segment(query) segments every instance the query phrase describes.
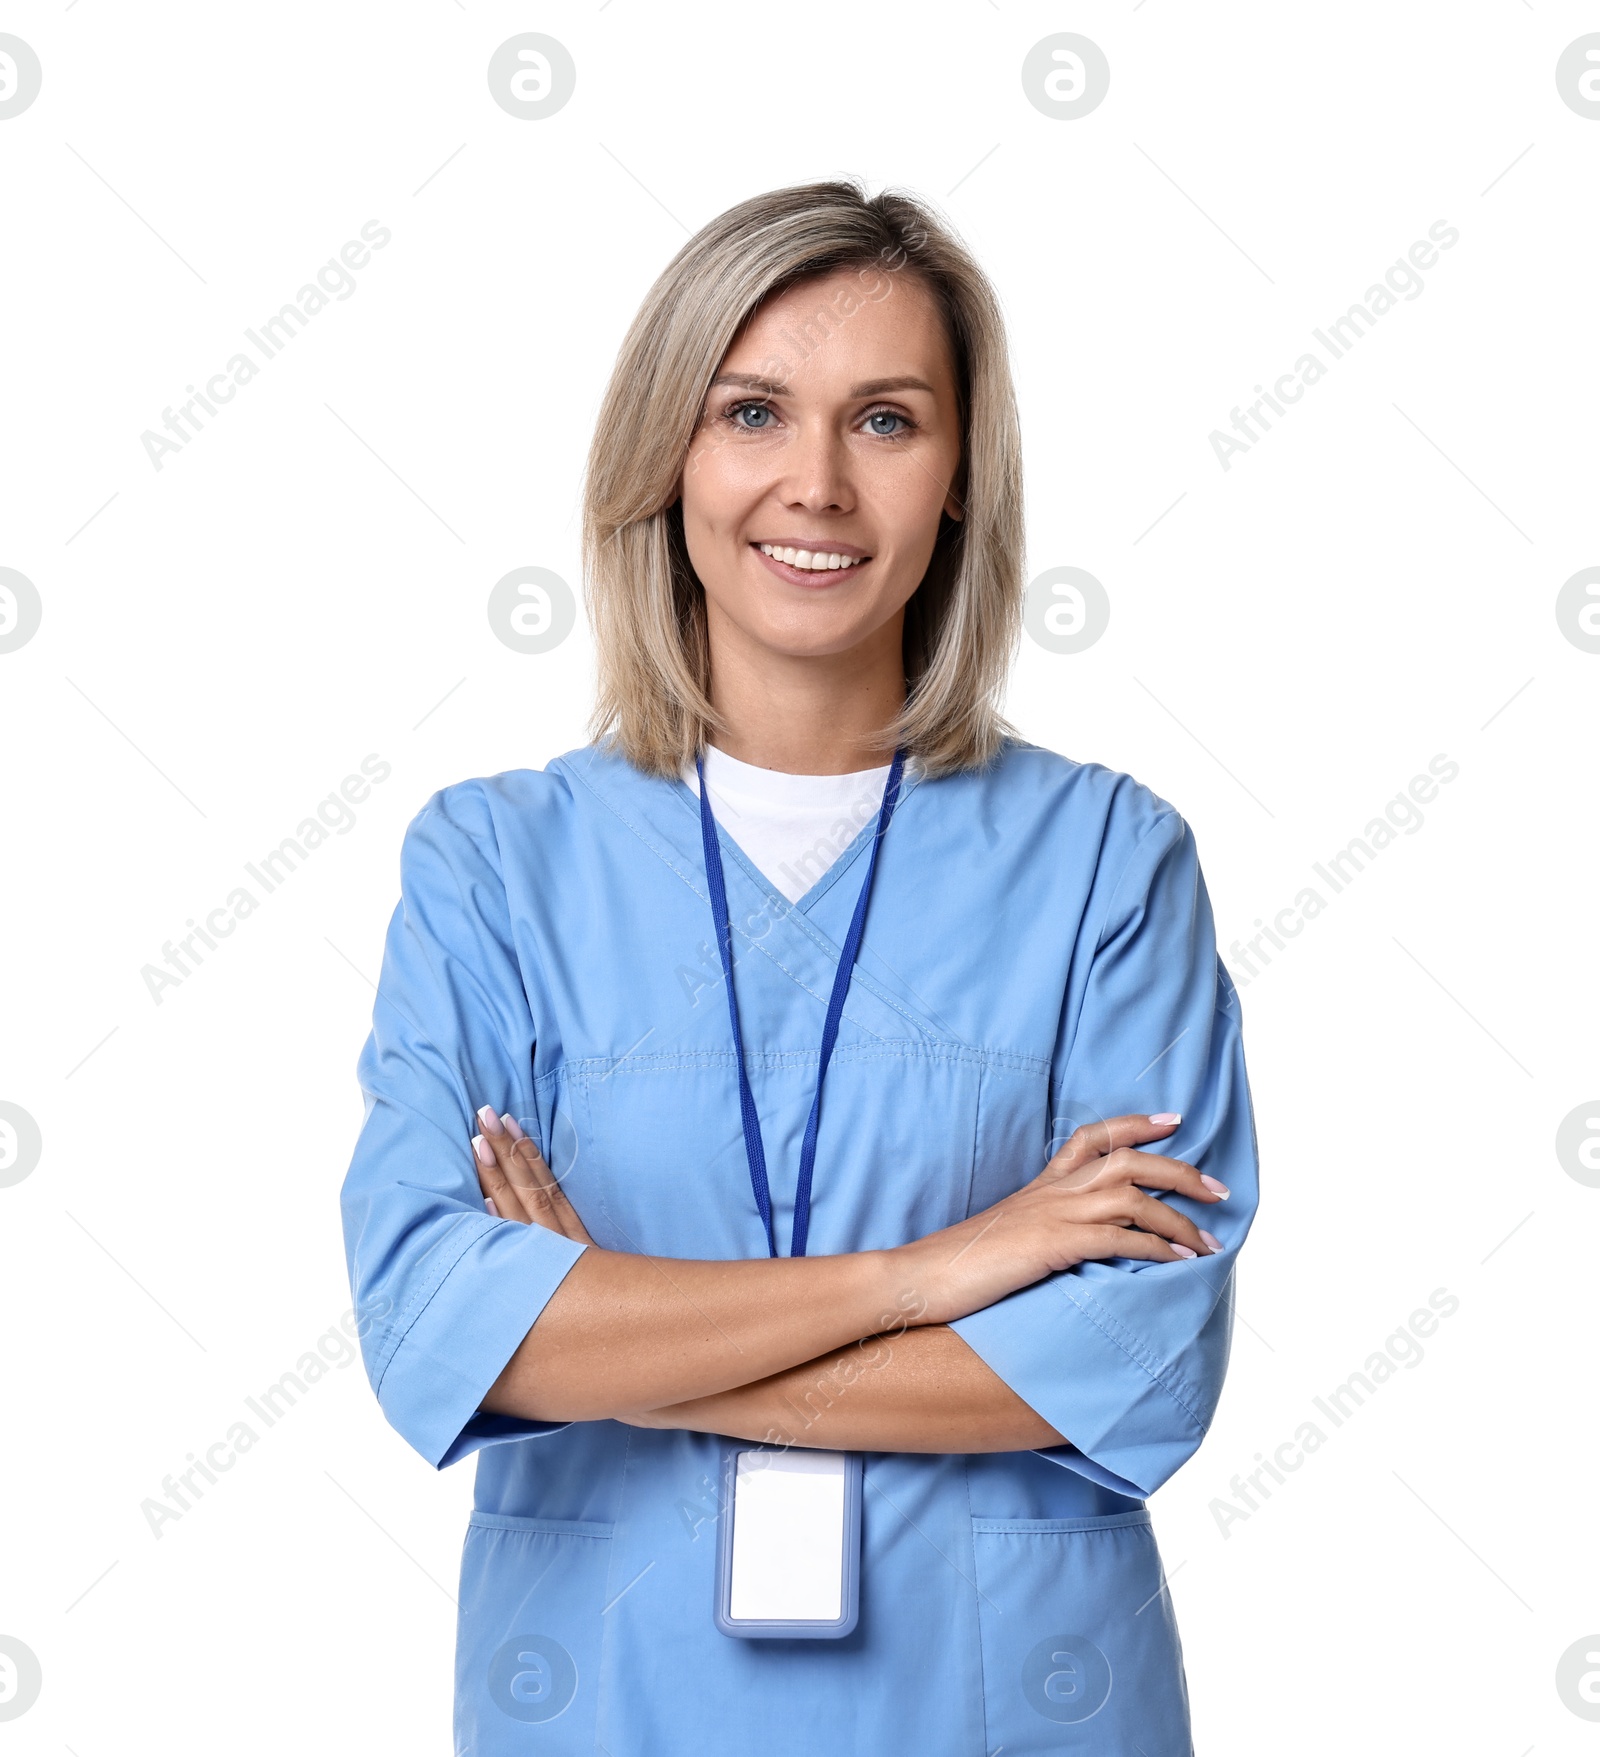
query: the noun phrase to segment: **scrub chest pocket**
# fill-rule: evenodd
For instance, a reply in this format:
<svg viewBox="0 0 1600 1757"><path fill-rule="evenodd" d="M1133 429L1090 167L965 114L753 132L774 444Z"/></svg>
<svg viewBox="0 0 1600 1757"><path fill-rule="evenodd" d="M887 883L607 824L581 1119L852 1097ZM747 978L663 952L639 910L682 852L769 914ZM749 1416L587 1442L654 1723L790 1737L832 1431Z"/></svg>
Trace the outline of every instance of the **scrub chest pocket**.
<svg viewBox="0 0 1600 1757"><path fill-rule="evenodd" d="M699 1057L637 1055L587 1081L576 1099L590 1138L566 1186L597 1242L609 1248L702 1258L765 1257L768 1246L750 1188L733 1054L712 1052ZM809 1252L818 1255L891 1247L966 1218L974 1187L975 1153L987 1076L978 1057L947 1046L916 1044L841 1045L833 1055L821 1117L818 1174L811 1198ZM796 1165L815 1086L815 1049L752 1055L750 1073L767 1148L774 1224L780 1251L787 1252L793 1221ZM1046 1103L1041 1080L1028 1095L1035 1146L1027 1178L1042 1170ZM1008 1092L1025 1084L1012 1078L997 1088Z"/></svg>

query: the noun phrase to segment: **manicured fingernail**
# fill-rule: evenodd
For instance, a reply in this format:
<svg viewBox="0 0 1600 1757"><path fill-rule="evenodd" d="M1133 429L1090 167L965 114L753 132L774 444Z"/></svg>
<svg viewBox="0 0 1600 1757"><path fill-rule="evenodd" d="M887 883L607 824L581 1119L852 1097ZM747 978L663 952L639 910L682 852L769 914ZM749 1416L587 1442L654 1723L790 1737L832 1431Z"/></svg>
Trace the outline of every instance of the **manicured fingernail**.
<svg viewBox="0 0 1600 1757"><path fill-rule="evenodd" d="M485 1198L485 1208L488 1214L499 1219L498 1211L492 1198Z"/></svg>
<svg viewBox="0 0 1600 1757"><path fill-rule="evenodd" d="M1159 1113L1150 1115L1148 1119L1152 1124L1159 1125L1176 1124L1182 1121L1181 1113Z"/></svg>
<svg viewBox="0 0 1600 1757"><path fill-rule="evenodd" d="M1219 1253L1223 1248L1221 1241L1208 1231L1203 1229L1199 1229L1199 1235L1209 1248L1212 1253Z"/></svg>
<svg viewBox="0 0 1600 1757"><path fill-rule="evenodd" d="M1206 1174L1201 1174L1201 1181L1203 1185L1221 1198L1227 1198L1231 1193L1230 1188L1218 1180Z"/></svg>
<svg viewBox="0 0 1600 1757"><path fill-rule="evenodd" d="M1195 1258L1198 1253L1186 1246L1169 1240L1170 1249L1182 1258L1189 1259Z"/></svg>
<svg viewBox="0 0 1600 1757"><path fill-rule="evenodd" d="M507 1114L500 1118L506 1129L513 1139L519 1141L526 1138L525 1133L515 1118Z"/></svg>
<svg viewBox="0 0 1600 1757"><path fill-rule="evenodd" d="M499 1116L493 1110L491 1106L485 1105L477 1112L477 1119L488 1134L499 1134L503 1132Z"/></svg>
<svg viewBox="0 0 1600 1757"><path fill-rule="evenodd" d="M481 1164L486 1167L493 1167L495 1163L495 1157L493 1150L481 1135L473 1137L472 1143L476 1156Z"/></svg>

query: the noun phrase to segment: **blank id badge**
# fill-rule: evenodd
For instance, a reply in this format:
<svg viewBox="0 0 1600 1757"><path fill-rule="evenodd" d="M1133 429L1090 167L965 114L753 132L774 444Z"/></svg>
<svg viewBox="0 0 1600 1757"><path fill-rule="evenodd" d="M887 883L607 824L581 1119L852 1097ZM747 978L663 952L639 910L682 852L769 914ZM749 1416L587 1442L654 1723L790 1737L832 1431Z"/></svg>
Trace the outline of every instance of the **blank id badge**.
<svg viewBox="0 0 1600 1757"><path fill-rule="evenodd" d="M858 1620L863 1474L861 1454L740 1444L729 1447L724 1456L717 1554L716 1626L726 1635L745 1638L840 1638L853 1632Z"/></svg>

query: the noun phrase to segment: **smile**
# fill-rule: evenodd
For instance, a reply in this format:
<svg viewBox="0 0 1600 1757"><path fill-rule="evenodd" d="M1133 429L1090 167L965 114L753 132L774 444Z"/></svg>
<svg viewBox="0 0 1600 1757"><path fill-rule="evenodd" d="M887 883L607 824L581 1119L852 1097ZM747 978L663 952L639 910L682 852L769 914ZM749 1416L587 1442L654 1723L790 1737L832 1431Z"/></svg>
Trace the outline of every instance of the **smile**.
<svg viewBox="0 0 1600 1757"><path fill-rule="evenodd" d="M815 577L857 571L871 560L871 556L846 553L834 550L813 550L767 543L751 544L779 576L809 585L822 582Z"/></svg>

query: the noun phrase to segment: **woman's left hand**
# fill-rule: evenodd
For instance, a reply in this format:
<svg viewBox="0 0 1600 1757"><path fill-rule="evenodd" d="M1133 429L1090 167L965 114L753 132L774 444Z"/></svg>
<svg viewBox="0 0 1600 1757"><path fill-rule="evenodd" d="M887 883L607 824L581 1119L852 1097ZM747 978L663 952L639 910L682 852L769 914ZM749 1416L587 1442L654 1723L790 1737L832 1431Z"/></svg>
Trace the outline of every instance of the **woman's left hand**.
<svg viewBox="0 0 1600 1757"><path fill-rule="evenodd" d="M476 1115L483 1132L473 1138L474 1164L489 1211L497 1217L526 1224L537 1224L587 1246L595 1243L538 1148L509 1114L501 1118L487 1104Z"/></svg>
<svg viewBox="0 0 1600 1757"><path fill-rule="evenodd" d="M586 1245L594 1242L540 1151L510 1115L498 1116L486 1105L476 1115L483 1132L473 1139L474 1162L488 1211L501 1219L540 1225ZM616 1417L627 1426L667 1428L679 1425L664 1409Z"/></svg>

